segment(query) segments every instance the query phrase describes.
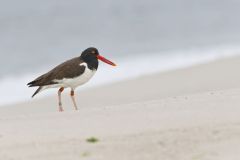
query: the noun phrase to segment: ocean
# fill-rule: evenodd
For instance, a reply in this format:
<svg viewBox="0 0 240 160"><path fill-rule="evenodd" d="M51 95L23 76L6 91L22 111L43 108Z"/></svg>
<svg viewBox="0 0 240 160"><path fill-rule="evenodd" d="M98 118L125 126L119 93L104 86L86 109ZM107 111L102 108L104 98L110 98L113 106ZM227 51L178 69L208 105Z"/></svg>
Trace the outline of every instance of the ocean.
<svg viewBox="0 0 240 160"><path fill-rule="evenodd" d="M240 1L234 0L203 0L199 1L185 0L124 0L120 1L106 0L99 1L95 0L90 1L68 0L70 1L58 0L44 0L40 1L24 0L21 1L13 0L6 1L0 0L0 53L1 57L0 61L1 65L0 72L0 105L4 105L29 100L34 89L27 88L26 83L60 63L75 56L79 56L82 51L88 47L92 46L97 47L102 55L117 63L118 67L114 68L101 64L99 70L95 76L83 89L94 86L123 80L157 72L162 72L175 69L187 67L193 65L240 54L240 22L238 20ZM55 90L38 95L40 97L55 93Z"/></svg>

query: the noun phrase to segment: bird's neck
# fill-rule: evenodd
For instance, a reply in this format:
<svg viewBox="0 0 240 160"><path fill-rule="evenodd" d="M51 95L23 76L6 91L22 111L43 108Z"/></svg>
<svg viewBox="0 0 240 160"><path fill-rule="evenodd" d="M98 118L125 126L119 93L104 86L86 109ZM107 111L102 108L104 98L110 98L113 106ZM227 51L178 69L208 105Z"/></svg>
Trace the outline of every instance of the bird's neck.
<svg viewBox="0 0 240 160"><path fill-rule="evenodd" d="M97 70L98 68L98 61L96 57L86 57L82 58L83 61L87 63L89 69L93 70Z"/></svg>

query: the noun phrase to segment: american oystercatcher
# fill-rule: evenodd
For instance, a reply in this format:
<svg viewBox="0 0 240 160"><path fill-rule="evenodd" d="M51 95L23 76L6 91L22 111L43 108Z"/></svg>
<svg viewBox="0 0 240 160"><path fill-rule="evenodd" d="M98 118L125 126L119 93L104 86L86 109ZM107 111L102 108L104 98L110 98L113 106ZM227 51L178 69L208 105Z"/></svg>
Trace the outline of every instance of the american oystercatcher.
<svg viewBox="0 0 240 160"><path fill-rule="evenodd" d="M77 111L77 106L74 95L74 90L79 86L84 84L90 80L93 75L94 75L98 68L98 60L100 60L104 62L113 66L117 66L114 63L99 55L98 49L91 47L83 51L80 57L77 57L69 60L57 66L48 72L42 75L26 85L30 86L28 87L39 87L32 96L33 97L38 93L43 90L50 88L60 88L58 91L58 97L59 111L62 112L63 110L61 98L61 94L65 88L71 88L71 92L70 93L74 106Z"/></svg>

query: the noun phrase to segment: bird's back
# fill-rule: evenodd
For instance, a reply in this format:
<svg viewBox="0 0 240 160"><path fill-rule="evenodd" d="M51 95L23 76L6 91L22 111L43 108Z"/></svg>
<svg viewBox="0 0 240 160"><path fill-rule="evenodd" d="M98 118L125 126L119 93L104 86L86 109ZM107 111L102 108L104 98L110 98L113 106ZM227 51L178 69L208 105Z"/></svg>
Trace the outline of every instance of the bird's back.
<svg viewBox="0 0 240 160"><path fill-rule="evenodd" d="M65 78L73 78L79 76L84 73L85 69L85 66L81 66L80 64L84 61L79 58L81 57L77 57L72 59L71 59L57 66L48 72L44 74L32 81L33 82L28 83L29 87L38 86L42 86L56 84L56 81L54 80L61 80Z"/></svg>

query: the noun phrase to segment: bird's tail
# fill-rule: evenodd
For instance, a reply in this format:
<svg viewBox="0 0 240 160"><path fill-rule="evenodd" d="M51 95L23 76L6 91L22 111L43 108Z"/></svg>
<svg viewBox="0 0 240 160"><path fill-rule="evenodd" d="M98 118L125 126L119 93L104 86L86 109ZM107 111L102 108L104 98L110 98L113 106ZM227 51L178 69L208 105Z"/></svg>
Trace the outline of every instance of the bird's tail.
<svg viewBox="0 0 240 160"><path fill-rule="evenodd" d="M35 92L32 96L32 98L37 94L43 89L43 86L40 86Z"/></svg>
<svg viewBox="0 0 240 160"><path fill-rule="evenodd" d="M26 85L28 85L28 87L32 87L39 86L39 85L37 80L33 80L35 81L30 82Z"/></svg>

